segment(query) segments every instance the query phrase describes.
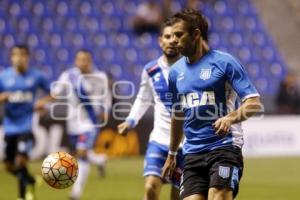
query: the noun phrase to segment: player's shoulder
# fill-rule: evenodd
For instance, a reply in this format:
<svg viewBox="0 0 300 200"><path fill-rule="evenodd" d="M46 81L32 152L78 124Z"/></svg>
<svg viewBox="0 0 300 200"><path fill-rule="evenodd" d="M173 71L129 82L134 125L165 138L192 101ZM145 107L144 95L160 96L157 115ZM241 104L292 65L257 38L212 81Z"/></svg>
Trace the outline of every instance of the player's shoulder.
<svg viewBox="0 0 300 200"><path fill-rule="evenodd" d="M101 70L95 69L93 71L93 75L98 77L99 78L105 78L106 79L108 77L106 72Z"/></svg>
<svg viewBox="0 0 300 200"><path fill-rule="evenodd" d="M12 77L12 72L11 68L7 68L3 69L0 73L0 80L1 82L5 82L5 79L9 78L7 77Z"/></svg>
<svg viewBox="0 0 300 200"><path fill-rule="evenodd" d="M61 72L60 77L69 77L70 76L79 74L79 72L78 68L74 67L71 67Z"/></svg>
<svg viewBox="0 0 300 200"><path fill-rule="evenodd" d="M42 76L43 74L41 70L34 68L29 68L28 71L28 73L34 76Z"/></svg>
<svg viewBox="0 0 300 200"><path fill-rule="evenodd" d="M51 82L49 75L48 75L43 71L37 68L36 68L30 67L32 68L29 68L27 73L26 76L26 81L33 81L34 85L40 87L44 92L49 93L50 91L50 80Z"/></svg>
<svg viewBox="0 0 300 200"><path fill-rule="evenodd" d="M144 66L144 70L148 72L148 73L156 69L157 68L159 68L158 59L153 59L155 60L152 60L149 62Z"/></svg>
<svg viewBox="0 0 300 200"><path fill-rule="evenodd" d="M75 67L71 67L67 69L62 72L62 74L68 74L77 73L80 71Z"/></svg>
<svg viewBox="0 0 300 200"><path fill-rule="evenodd" d="M11 67L9 67L4 69L0 72L0 76L2 77L6 77L5 76L13 73L13 68Z"/></svg>
<svg viewBox="0 0 300 200"><path fill-rule="evenodd" d="M180 71L184 70L185 67L183 66L186 66L186 58L184 57L182 57L176 61L171 67L170 72L169 70L169 74L175 74L179 72Z"/></svg>
<svg viewBox="0 0 300 200"><path fill-rule="evenodd" d="M237 62L237 58L236 58L231 54L223 51L217 50L213 50L211 51L209 56L216 60L216 61L221 62Z"/></svg>
<svg viewBox="0 0 300 200"><path fill-rule="evenodd" d="M181 66L186 65L186 57L182 56L184 57L179 58L171 67L172 70L178 70L178 68L183 67Z"/></svg>

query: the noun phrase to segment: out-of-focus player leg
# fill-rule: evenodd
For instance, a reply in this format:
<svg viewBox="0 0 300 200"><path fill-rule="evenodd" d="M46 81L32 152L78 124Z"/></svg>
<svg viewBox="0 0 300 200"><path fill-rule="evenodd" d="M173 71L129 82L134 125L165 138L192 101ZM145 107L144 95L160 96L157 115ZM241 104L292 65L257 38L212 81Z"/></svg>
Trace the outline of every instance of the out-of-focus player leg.
<svg viewBox="0 0 300 200"><path fill-rule="evenodd" d="M82 195L83 189L86 183L89 173L90 169L90 165L87 159L86 137L86 134L81 134L83 135L73 136L72 135L71 141L76 142L76 156L78 160L78 166L79 170L78 173L78 177L72 188L71 192L70 197L72 200L79 200Z"/></svg>
<svg viewBox="0 0 300 200"><path fill-rule="evenodd" d="M172 184L171 195L170 200L179 200L179 190L178 190L180 183L180 179L182 171L182 152L178 151L177 161L178 166L177 166L174 174L170 180L162 180L161 175L162 168L167 157L168 153L168 147L164 145L154 142L149 142L146 153L145 160L144 172L145 182L145 191L144 200L155 200L159 199L159 196L161 189L163 183L168 183Z"/></svg>
<svg viewBox="0 0 300 200"><path fill-rule="evenodd" d="M150 175L145 177L145 185L144 200L157 200L159 199L159 195L161 190L162 182L160 177L152 175Z"/></svg>
<svg viewBox="0 0 300 200"><path fill-rule="evenodd" d="M87 158L89 162L97 166L97 167L99 171L99 176L101 177L105 177L105 165L107 160L107 156L104 154L97 154L91 149L92 150L88 150L87 154Z"/></svg>
<svg viewBox="0 0 300 200"><path fill-rule="evenodd" d="M87 158L89 162L97 166L99 172L99 176L102 177L106 176L105 175L105 165L107 160L107 156L104 154L96 154L93 149L94 149L94 145L98 135L99 131L96 129L93 131L91 131L87 133L87 145L88 147Z"/></svg>
<svg viewBox="0 0 300 200"><path fill-rule="evenodd" d="M165 158L167 154L164 151L162 145L159 144L155 142L149 142L147 148L146 155L145 153L144 169L145 185L144 196L144 200L158 200L162 185L161 173L161 169L163 165Z"/></svg>
<svg viewBox="0 0 300 200"><path fill-rule="evenodd" d="M6 152L5 164L6 170L16 176L18 180L19 188L19 196L21 199L26 197L26 199L30 200L35 198L34 195L34 186L35 180L32 175L28 171L27 167L28 159L28 154L32 147L33 143L33 136L30 132L29 134L25 134L5 137L6 143L6 148L5 152Z"/></svg>

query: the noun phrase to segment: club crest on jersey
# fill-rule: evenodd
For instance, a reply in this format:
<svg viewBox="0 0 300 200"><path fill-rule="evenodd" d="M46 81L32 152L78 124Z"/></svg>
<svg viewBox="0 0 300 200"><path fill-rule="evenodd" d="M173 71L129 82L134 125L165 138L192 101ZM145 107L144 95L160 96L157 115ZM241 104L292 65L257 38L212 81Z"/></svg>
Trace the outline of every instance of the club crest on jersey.
<svg viewBox="0 0 300 200"><path fill-rule="evenodd" d="M219 166L219 171L218 172L219 176L223 178L224 179L228 178L230 175L230 167Z"/></svg>
<svg viewBox="0 0 300 200"><path fill-rule="evenodd" d="M161 74L160 73L156 73L153 77L154 81L156 82L160 80Z"/></svg>
<svg viewBox="0 0 300 200"><path fill-rule="evenodd" d="M211 75L211 69L206 69L208 68L204 69L201 69L200 74L200 79L205 80L210 79Z"/></svg>

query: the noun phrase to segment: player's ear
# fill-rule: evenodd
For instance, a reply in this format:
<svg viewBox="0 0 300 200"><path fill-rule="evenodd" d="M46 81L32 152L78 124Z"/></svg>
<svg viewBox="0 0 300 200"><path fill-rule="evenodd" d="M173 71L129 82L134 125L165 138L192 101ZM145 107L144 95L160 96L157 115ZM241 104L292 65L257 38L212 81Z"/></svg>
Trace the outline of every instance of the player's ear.
<svg viewBox="0 0 300 200"><path fill-rule="evenodd" d="M158 39L159 46L162 48L162 36L159 36Z"/></svg>
<svg viewBox="0 0 300 200"><path fill-rule="evenodd" d="M195 29L193 33L193 35L195 40L199 40L201 37L201 31L199 29Z"/></svg>

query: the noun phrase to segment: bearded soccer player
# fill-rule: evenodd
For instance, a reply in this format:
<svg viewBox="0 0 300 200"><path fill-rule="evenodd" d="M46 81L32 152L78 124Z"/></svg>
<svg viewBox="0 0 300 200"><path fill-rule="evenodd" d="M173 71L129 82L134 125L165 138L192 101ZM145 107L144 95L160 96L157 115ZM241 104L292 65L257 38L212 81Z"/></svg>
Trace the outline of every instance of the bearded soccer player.
<svg viewBox="0 0 300 200"><path fill-rule="evenodd" d="M151 133L146 153L144 171L145 183L144 200L158 200L163 181L161 175L161 171L168 154L168 149L170 138L170 123L171 119L170 110L171 101L168 97L168 75L171 65L178 60L180 56L172 41L172 30L170 22L166 21L162 26L159 38L159 44L163 52L162 56L148 63L145 67L142 73L140 88L130 113L125 122L124 122L118 126L120 134L125 134L128 129L135 127L150 106L154 104L154 127ZM179 193L178 189L183 157L180 152L177 156L178 161L177 170L177 180L175 175L169 180L173 185L171 191L171 200L175 200L179 199Z"/></svg>
<svg viewBox="0 0 300 200"><path fill-rule="evenodd" d="M43 110L45 106L52 98L47 96L35 102L36 93L39 88L43 89L48 95L50 91L49 81L38 71L29 67L29 48L25 45L15 45L11 51L11 61L12 67L5 69L0 76L0 100L4 105L4 115L3 124L5 136L5 159L4 159L6 170L18 178L19 190L19 200L30 199L34 199L33 188L35 180L29 172L27 168L28 154L32 148L33 144L32 124L33 112L36 110Z"/></svg>
<svg viewBox="0 0 300 200"><path fill-rule="evenodd" d="M172 111L170 152L163 169L163 176L166 177L172 174L176 165L176 158L174 157L184 134L186 139L183 146L184 160L184 167L180 189L180 195L183 200L231 200L238 194L239 184L243 170L243 159L241 150L243 143L243 137L240 123L262 110L262 106L258 92L248 77L245 70L238 60L231 55L217 50L206 50L205 45L208 38L208 25L204 16L199 12L184 11L174 15L171 20L172 22L172 28L173 40L183 57L174 64L169 74L169 88L172 98ZM239 104L239 98L242 104Z"/></svg>

